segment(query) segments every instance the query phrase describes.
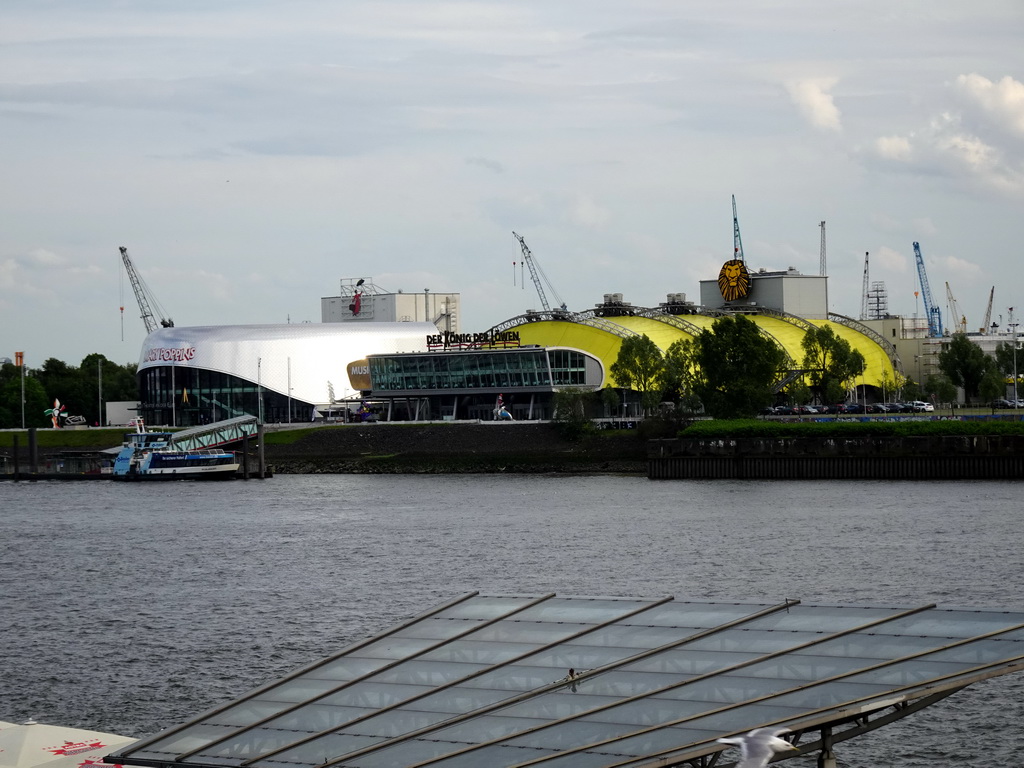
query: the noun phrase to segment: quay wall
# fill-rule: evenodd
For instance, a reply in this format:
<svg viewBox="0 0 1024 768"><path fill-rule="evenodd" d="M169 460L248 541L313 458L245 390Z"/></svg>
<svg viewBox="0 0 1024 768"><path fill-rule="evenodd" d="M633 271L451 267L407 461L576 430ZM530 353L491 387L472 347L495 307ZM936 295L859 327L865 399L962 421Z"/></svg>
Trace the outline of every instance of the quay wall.
<svg viewBox="0 0 1024 768"><path fill-rule="evenodd" d="M969 436L810 438L663 439L648 442L648 478L653 479L923 479L1024 479L1024 436L994 436Z"/></svg>

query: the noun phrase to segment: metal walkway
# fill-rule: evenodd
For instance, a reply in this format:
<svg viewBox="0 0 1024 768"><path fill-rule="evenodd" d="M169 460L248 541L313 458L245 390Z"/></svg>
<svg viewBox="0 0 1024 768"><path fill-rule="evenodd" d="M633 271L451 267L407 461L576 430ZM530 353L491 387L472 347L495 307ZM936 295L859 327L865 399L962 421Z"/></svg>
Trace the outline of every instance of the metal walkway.
<svg viewBox="0 0 1024 768"><path fill-rule="evenodd" d="M240 441L244 438L255 435L257 431L258 421L255 416L243 416L190 428L174 433L170 440L170 445L176 448L184 450L193 450L216 447L231 443Z"/></svg>

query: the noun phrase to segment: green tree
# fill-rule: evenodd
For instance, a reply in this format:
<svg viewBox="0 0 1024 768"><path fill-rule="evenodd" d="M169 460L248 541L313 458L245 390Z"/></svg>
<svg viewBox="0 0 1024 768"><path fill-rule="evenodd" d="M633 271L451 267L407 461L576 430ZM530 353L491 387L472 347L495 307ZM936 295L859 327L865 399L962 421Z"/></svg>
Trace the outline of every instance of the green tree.
<svg viewBox="0 0 1024 768"><path fill-rule="evenodd" d="M993 365L984 375L979 385L979 393L983 401L989 401L1006 396L1006 380L1004 375Z"/></svg>
<svg viewBox="0 0 1024 768"><path fill-rule="evenodd" d="M807 378L812 389L822 403L835 403L844 399L854 380L863 373L866 367L865 359L860 351L852 348L849 342L837 335L830 325L825 324L807 332L801 342L804 352L803 367L808 370Z"/></svg>
<svg viewBox="0 0 1024 768"><path fill-rule="evenodd" d="M729 315L717 319L710 329L705 329L694 338L693 362L695 367L693 388L708 414L715 418L753 417L773 400L773 386L786 369L786 355L778 345L761 334L756 324L741 315Z"/></svg>
<svg viewBox="0 0 1024 768"><path fill-rule="evenodd" d="M933 398L937 403L951 403L955 401L957 394L956 386L947 376L940 374L931 374L927 378L922 389L926 395Z"/></svg>
<svg viewBox="0 0 1024 768"><path fill-rule="evenodd" d="M628 337L622 343L616 361L610 366L610 372L620 386L639 392L645 413L654 409L661 398L664 364L662 351L645 333L644 335Z"/></svg>
<svg viewBox="0 0 1024 768"><path fill-rule="evenodd" d="M979 346L971 341L965 333L955 333L939 354L939 369L954 385L963 388L967 403L972 402L979 394L981 383L987 373L996 367L996 361L987 355Z"/></svg>
<svg viewBox="0 0 1024 768"><path fill-rule="evenodd" d="M592 430L593 426L586 413L590 392L574 387L563 387L554 393L554 411L553 422L560 433L565 438L575 440L580 438Z"/></svg>
<svg viewBox="0 0 1024 768"><path fill-rule="evenodd" d="M5 375L0 388L0 428L20 428L22 424L22 409L21 405L22 383L20 370L14 365L5 365L3 369L12 368L15 375ZM26 368L24 380L25 403L24 407L25 427L48 427L52 424L44 412L51 404L44 389L31 370Z"/></svg>

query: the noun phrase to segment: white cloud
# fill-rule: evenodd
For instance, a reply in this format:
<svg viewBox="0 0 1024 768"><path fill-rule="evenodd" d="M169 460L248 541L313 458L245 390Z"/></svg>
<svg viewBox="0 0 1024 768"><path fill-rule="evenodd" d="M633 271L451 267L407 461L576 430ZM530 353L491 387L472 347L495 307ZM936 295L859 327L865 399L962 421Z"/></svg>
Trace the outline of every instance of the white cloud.
<svg viewBox="0 0 1024 768"><path fill-rule="evenodd" d="M833 98L829 91L837 82L837 78L814 78L787 82L786 87L790 97L801 113L814 127L824 129L837 131L841 129L840 112L834 103Z"/></svg>
<svg viewBox="0 0 1024 768"><path fill-rule="evenodd" d="M994 119L1004 128L1020 137L1024 137L1024 84L1009 76L1005 76L996 83L976 73L958 76L955 86L970 100L980 106L988 116Z"/></svg>
<svg viewBox="0 0 1024 768"><path fill-rule="evenodd" d="M879 156L889 160L900 162L906 162L911 158L912 152L912 146L909 138L901 136L888 136L886 137L880 137L875 140L875 148Z"/></svg>
<svg viewBox="0 0 1024 768"><path fill-rule="evenodd" d="M909 260L903 252L895 250L886 246L882 246L876 254L872 254L874 261L883 269L893 272L904 273L908 272L909 266Z"/></svg>
<svg viewBox="0 0 1024 768"><path fill-rule="evenodd" d="M596 229L602 228L610 218L610 212L588 196L581 196L570 203L569 215L572 222L580 226Z"/></svg>

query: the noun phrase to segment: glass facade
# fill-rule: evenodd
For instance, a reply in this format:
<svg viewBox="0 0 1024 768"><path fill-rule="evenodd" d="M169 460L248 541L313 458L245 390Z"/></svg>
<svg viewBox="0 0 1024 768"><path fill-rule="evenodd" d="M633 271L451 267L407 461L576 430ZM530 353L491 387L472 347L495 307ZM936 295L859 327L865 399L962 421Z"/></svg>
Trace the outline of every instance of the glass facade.
<svg viewBox="0 0 1024 768"><path fill-rule="evenodd" d="M523 348L515 350L484 352L455 352L370 356L369 361L371 383L375 394L418 392L449 389L464 390L504 390L536 388L546 390L561 386L587 386L587 355L579 351L566 349Z"/></svg>
<svg viewBox="0 0 1024 768"><path fill-rule="evenodd" d="M158 366L139 371L140 415L148 424L160 424L187 427L205 424L245 415L262 416L264 423L310 422L313 404L292 398L290 402L286 396L266 389L253 382L224 373L197 368L178 366Z"/></svg>

